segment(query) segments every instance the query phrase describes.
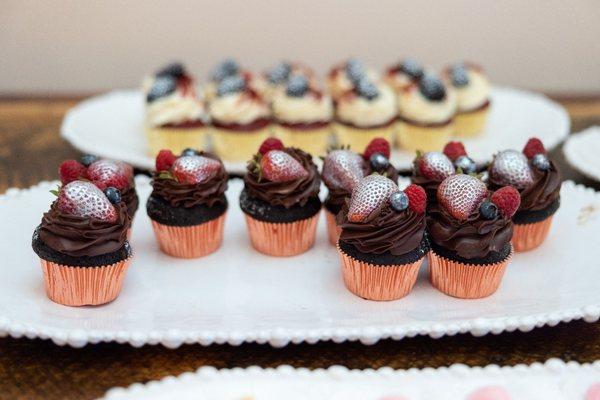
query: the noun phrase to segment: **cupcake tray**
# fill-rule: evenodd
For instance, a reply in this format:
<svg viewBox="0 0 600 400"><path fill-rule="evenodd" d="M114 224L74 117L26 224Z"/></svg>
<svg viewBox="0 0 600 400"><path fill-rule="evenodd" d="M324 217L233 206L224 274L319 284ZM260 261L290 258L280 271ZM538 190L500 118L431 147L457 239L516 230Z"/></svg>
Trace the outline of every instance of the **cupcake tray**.
<svg viewBox="0 0 600 400"><path fill-rule="evenodd" d="M376 370L352 370L339 366L316 370L296 369L289 366L281 366L274 369L264 369L256 367L217 370L213 367L203 367L194 372L185 373L177 377L172 376L145 384L135 384L127 388L114 388L108 391L103 400L119 400L142 399L153 400L177 398L183 400L221 399L226 400L250 399L255 400L295 399L334 400L509 400L525 399L532 400L552 399L557 400L595 400L600 393L600 360L590 364L566 363L557 359L551 359L543 363L505 367L490 365L483 367L471 367L461 364L438 368L395 370L386 367ZM500 391L504 393L503 397L496 395Z"/></svg>
<svg viewBox="0 0 600 400"><path fill-rule="evenodd" d="M563 149L565 157L569 164L581 173L589 178L600 182L600 159L598 156L600 153L600 126L593 126L583 131L572 135L565 141Z"/></svg>
<svg viewBox="0 0 600 400"><path fill-rule="evenodd" d="M82 151L104 157L122 160L142 169L154 169L154 159L147 154L147 144L143 128L144 108L143 94L138 90L118 90L83 101L67 113L61 128L61 135L74 146ZM568 136L570 128L570 120L564 108L542 95L507 87L494 87L492 91L492 104L486 130L481 136L462 140L470 154L478 163L488 162L494 153L503 148L522 148L530 136L537 136L542 140L547 148L552 148ZM414 152L398 150L393 152L391 161L399 169L411 169ZM242 173L245 169L246 162L225 162L226 168L233 173Z"/></svg>
<svg viewBox="0 0 600 400"><path fill-rule="evenodd" d="M528 331L536 327L583 318L590 323L600 318L600 245L600 194L571 182L563 183L562 203L547 241L535 251L515 255L498 292L489 298L478 300L462 300L449 297L435 290L427 280L427 264L423 265L413 292L403 299L390 302L372 302L353 296L343 285L337 251L328 243L324 218L320 217L316 246L304 255L288 258L275 258L262 255L251 247L237 199L242 188L241 180L232 180L227 193L230 203L225 225L224 244L216 253L197 260L175 259L161 253L155 242L149 219L141 206L134 222L132 244L134 256L120 296L113 302L104 306L75 308L55 304L46 297L39 260L31 249L31 234L54 197L48 190L56 188L56 182L43 182L27 190L11 189L0 197L0 329L0 335L50 339L60 345L82 346L88 343L111 341L139 346L158 343L174 348L186 343L239 345L244 342L268 343L275 346L304 342L358 340L368 345L385 338L399 339L426 334L434 338L468 332L477 335L517 330ZM136 179L142 206L150 192L149 178L141 176Z"/></svg>

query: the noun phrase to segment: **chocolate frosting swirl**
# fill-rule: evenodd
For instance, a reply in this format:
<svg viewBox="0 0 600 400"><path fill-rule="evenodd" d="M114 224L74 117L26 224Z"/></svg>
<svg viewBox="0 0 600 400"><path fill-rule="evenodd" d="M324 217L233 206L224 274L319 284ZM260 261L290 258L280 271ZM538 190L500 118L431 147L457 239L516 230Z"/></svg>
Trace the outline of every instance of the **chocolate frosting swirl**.
<svg viewBox="0 0 600 400"><path fill-rule="evenodd" d="M304 206L310 198L318 197L320 185L320 177L316 166L312 160L312 156L300 149L290 147L283 150L288 154L295 158L304 168L308 173L307 177L302 178L286 182L272 182L265 179L260 179L252 164L248 163L247 172L244 178L245 186L247 192L250 197L260 199L274 206L279 205L288 208L297 205Z"/></svg>
<svg viewBox="0 0 600 400"><path fill-rule="evenodd" d="M216 204L226 202L224 194L228 186L228 175L222 163L219 171L212 177L206 181L199 184L193 184L181 183L174 179L164 178L159 178L158 174L153 177L152 182L153 190L151 196L158 197L166 201L173 207L192 208L199 205L204 205L210 207ZM205 152L200 152L199 155L217 160L221 162L219 158L211 153Z"/></svg>
<svg viewBox="0 0 600 400"><path fill-rule="evenodd" d="M68 215L60 212L56 201L54 202L49 211L44 214L39 231L40 239L49 247L61 253L75 257L80 257L84 256L91 257L115 252L123 247L127 238L127 234L131 221L127 211L127 206L122 202L114 206L117 212L117 222L108 222L97 219Z"/></svg>
<svg viewBox="0 0 600 400"><path fill-rule="evenodd" d="M426 226L425 214L417 214L409 209L401 212L394 211L389 205L383 206L380 211L363 222L352 222L347 219L348 206L346 203L337 217L338 224L342 229L340 240L353 245L362 253L373 254L389 253L393 255L402 255L410 252L418 248L422 240Z"/></svg>
<svg viewBox="0 0 600 400"><path fill-rule="evenodd" d="M121 192L121 198L123 202L127 205L127 211L132 219L137 210L139 206L139 199L136 192L135 183L132 179L130 186L122 191Z"/></svg>
<svg viewBox="0 0 600 400"><path fill-rule="evenodd" d="M542 210L553 204L560 197L561 179L560 173L553 162L550 160L550 168L546 171L542 171L534 167L531 168L534 176L534 181L532 185L527 188L520 191L521 197L521 203L518 211L533 211Z"/></svg>
<svg viewBox="0 0 600 400"><path fill-rule="evenodd" d="M428 210L428 229L431 240L436 244L455 253L459 256L467 259L484 258L492 251L501 252L512 238L513 230L512 220L498 216L491 220L486 220L479 215L478 209L469 216L466 221L460 221L452 217L442 206L435 206Z"/></svg>

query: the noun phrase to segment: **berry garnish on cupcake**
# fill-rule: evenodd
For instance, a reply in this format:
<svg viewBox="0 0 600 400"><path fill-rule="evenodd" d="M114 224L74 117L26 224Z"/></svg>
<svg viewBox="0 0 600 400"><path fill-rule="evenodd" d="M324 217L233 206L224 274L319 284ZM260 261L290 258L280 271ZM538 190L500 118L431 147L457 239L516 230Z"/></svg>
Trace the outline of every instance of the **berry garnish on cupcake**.
<svg viewBox="0 0 600 400"><path fill-rule="evenodd" d="M422 188L416 185L411 185L402 192L393 181L379 174L372 174L362 179L354 189L351 197L337 217L338 222L342 229L338 244L345 283L349 290L361 297L373 300L391 300L400 298L409 293L416 280L419 267L429 249L428 243L424 236L426 226L425 217L426 194Z"/></svg>
<svg viewBox="0 0 600 400"><path fill-rule="evenodd" d="M228 177L222 162L212 153L187 149L180 156L176 156L169 150L161 150L156 159L156 171L152 180L153 190L147 202L147 212L151 220L155 234L161 250L167 254L181 258L196 258L215 252L222 243L224 219L228 204L225 195Z"/></svg>
<svg viewBox="0 0 600 400"><path fill-rule="evenodd" d="M345 62L334 66L330 71L327 77L327 85L333 99L337 101L342 95L356 86L361 79L365 78L371 81L379 81L379 76L375 71L367 67L359 60L355 58L351 58Z"/></svg>
<svg viewBox="0 0 600 400"><path fill-rule="evenodd" d="M391 151L391 147L389 142L385 138L377 137L369 142L362 155L363 159L367 162L367 174L369 175L374 172L378 173L387 177L396 183L398 180L398 172L390 161Z"/></svg>
<svg viewBox="0 0 600 400"><path fill-rule="evenodd" d="M456 169L451 159L445 153L439 152L428 152L424 153L418 152L413 162L413 171L411 177L411 182L419 185L423 187L427 193L428 201L428 206L433 206L437 201L437 190L441 182L448 177L456 173Z"/></svg>
<svg viewBox="0 0 600 400"><path fill-rule="evenodd" d="M422 77L424 73L423 66L417 61L411 58L407 58L402 61L388 68L385 73L385 81L397 92L404 90L413 83L419 81Z"/></svg>
<svg viewBox="0 0 600 400"><path fill-rule="evenodd" d="M260 151L249 161L244 181L245 185L240 197L240 206L245 215L252 244L259 252L276 256L287 256L299 254L308 250L314 243L318 213L321 207L321 202L318 196L320 180L316 165L312 162L312 156L302 150L291 147L286 147L275 139L269 139L260 146Z"/></svg>

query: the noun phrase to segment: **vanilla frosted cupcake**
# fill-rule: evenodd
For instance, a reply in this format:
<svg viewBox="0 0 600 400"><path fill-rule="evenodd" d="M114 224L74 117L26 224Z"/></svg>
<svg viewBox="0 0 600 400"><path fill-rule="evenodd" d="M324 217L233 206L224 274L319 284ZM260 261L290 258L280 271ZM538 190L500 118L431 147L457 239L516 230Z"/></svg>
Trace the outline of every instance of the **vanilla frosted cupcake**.
<svg viewBox="0 0 600 400"><path fill-rule="evenodd" d="M329 144L331 129L331 122L333 114L333 107L331 98L322 92L310 86L309 80L305 76L296 75L290 79L285 89L277 91L273 99L272 105L273 117L276 121L275 134L291 147L298 147L315 156L324 155Z"/></svg>
<svg viewBox="0 0 600 400"><path fill-rule="evenodd" d="M248 86L246 80L241 76L237 75L226 78L219 84L215 98L209 104L210 115L213 126L213 146L215 151L220 158L227 161L243 161L249 158L260 143L270 135L270 111L267 103L258 93Z"/></svg>
<svg viewBox="0 0 600 400"><path fill-rule="evenodd" d="M391 88L382 83L375 83L363 77L357 84L355 88L344 93L338 100L336 106L336 116L335 133L338 144L343 145L349 145L354 149L363 149L376 137L385 138L390 144L394 142L397 113L397 106L396 97Z"/></svg>
<svg viewBox="0 0 600 400"><path fill-rule="evenodd" d="M424 73L422 65L412 58L407 58L402 61L391 66L385 71L384 80L389 86L399 93L407 88L412 84L419 81L422 77Z"/></svg>
<svg viewBox="0 0 600 400"><path fill-rule="evenodd" d="M365 77L374 82L379 80L379 76L375 70L365 67L361 61L353 58L345 62L334 66L330 71L327 77L327 86L332 97L335 101L347 92L354 89L355 86L361 78Z"/></svg>
<svg viewBox="0 0 600 400"><path fill-rule="evenodd" d="M471 136L479 134L484 131L488 113L490 108L490 96L491 86L487 77L480 66L470 63L461 63L449 67L445 72L445 78L449 86L453 88L456 94L457 102L457 111L455 121L455 133L459 136Z"/></svg>
<svg viewBox="0 0 600 400"><path fill-rule="evenodd" d="M271 102L277 93L284 90L292 76L301 76L306 78L311 86L316 85L316 78L314 73L309 67L297 62L282 61L252 81L252 87L261 94L261 96L269 102Z"/></svg>
<svg viewBox="0 0 600 400"><path fill-rule="evenodd" d="M453 132L456 107L456 96L453 91L449 90L438 77L426 73L419 82L413 83L399 93L398 102L400 122L399 131L400 146L408 150L437 151L441 150L446 142L448 142Z"/></svg>

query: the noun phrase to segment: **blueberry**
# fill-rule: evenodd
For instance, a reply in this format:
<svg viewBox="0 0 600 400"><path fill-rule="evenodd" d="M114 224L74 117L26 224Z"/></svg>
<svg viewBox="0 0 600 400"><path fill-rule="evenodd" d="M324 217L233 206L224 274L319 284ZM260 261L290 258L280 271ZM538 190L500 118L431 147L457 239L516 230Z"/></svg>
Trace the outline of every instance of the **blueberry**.
<svg viewBox="0 0 600 400"><path fill-rule="evenodd" d="M423 69L420 63L415 60L411 58L407 58L399 66L400 70L411 78L416 80L420 79L423 75Z"/></svg>
<svg viewBox="0 0 600 400"><path fill-rule="evenodd" d="M226 59L218 64L214 69L211 75L211 79L214 81L219 82L228 77L236 75L240 69L238 64L235 60L231 59Z"/></svg>
<svg viewBox="0 0 600 400"><path fill-rule="evenodd" d="M445 88L443 84L439 78L433 75L425 74L419 83L419 89L423 96L432 101L441 101L445 98L446 94Z"/></svg>
<svg viewBox="0 0 600 400"><path fill-rule="evenodd" d="M453 86L458 87L463 87L469 84L469 79L468 72L466 68L463 64L457 64L459 65L452 66L450 70L450 78Z"/></svg>
<svg viewBox="0 0 600 400"><path fill-rule="evenodd" d="M402 211L408 208L409 202L408 196L403 192L402 191L398 191L391 194L390 199L390 203L392 208L396 211Z"/></svg>
<svg viewBox="0 0 600 400"><path fill-rule="evenodd" d="M295 75L290 78L286 90L286 95L293 97L301 97L305 95L309 88L309 83L307 78L303 76L299 75Z"/></svg>
<svg viewBox="0 0 600 400"><path fill-rule="evenodd" d="M459 157L454 161L454 164L457 169L460 168L464 174L470 174L475 172L476 170L476 163L469 157L464 155Z"/></svg>
<svg viewBox="0 0 600 400"><path fill-rule="evenodd" d="M361 61L357 59L350 59L346 64L346 74L348 78L353 84L357 84L364 76L364 69L363 65Z"/></svg>
<svg viewBox="0 0 600 400"><path fill-rule="evenodd" d="M479 212L481 216L485 219L490 220L495 219L498 214L498 210L497 206L493 203L487 200L485 200L480 204L479 208Z"/></svg>
<svg viewBox="0 0 600 400"><path fill-rule="evenodd" d="M176 78L179 78L185 75L185 69L182 63L178 62L176 62L168 65L156 72L155 76L168 76Z"/></svg>
<svg viewBox="0 0 600 400"><path fill-rule="evenodd" d="M532 162L533 166L542 171L546 171L551 168L550 167L550 163L548 158L545 154L539 153L541 154L537 154L532 158Z"/></svg>
<svg viewBox="0 0 600 400"><path fill-rule="evenodd" d="M152 102L158 99L166 96L172 93L176 90L177 86L177 82L173 77L169 76L160 76L156 78L152 87L147 95L147 102Z"/></svg>
<svg viewBox="0 0 600 400"><path fill-rule="evenodd" d="M199 154L194 149L190 148L187 148L182 151L181 156L194 156Z"/></svg>
<svg viewBox="0 0 600 400"><path fill-rule="evenodd" d="M290 64L286 62L281 62L274 67L267 75L268 81L273 84L281 84L287 81L289 78L292 68Z"/></svg>
<svg viewBox="0 0 600 400"><path fill-rule="evenodd" d="M389 161L383 154L379 153L373 153L370 158L370 163L372 167L375 171L381 171L386 170L389 166Z"/></svg>
<svg viewBox="0 0 600 400"><path fill-rule="evenodd" d="M246 86L245 78L239 75L227 77L222 80L218 86L217 93L218 96L223 96L227 94L239 92L244 90Z"/></svg>
<svg viewBox="0 0 600 400"><path fill-rule="evenodd" d="M98 157L90 154L84 154L81 158L81 164L87 167L93 163L98 160Z"/></svg>
<svg viewBox="0 0 600 400"><path fill-rule="evenodd" d="M373 100L379 96L379 91L377 87L372 83L365 78L359 80L356 87L357 93L360 96L369 100Z"/></svg>
<svg viewBox="0 0 600 400"><path fill-rule="evenodd" d="M121 202L121 194L119 190L113 187L107 187L104 191L104 193L108 199L112 204L117 204Z"/></svg>

